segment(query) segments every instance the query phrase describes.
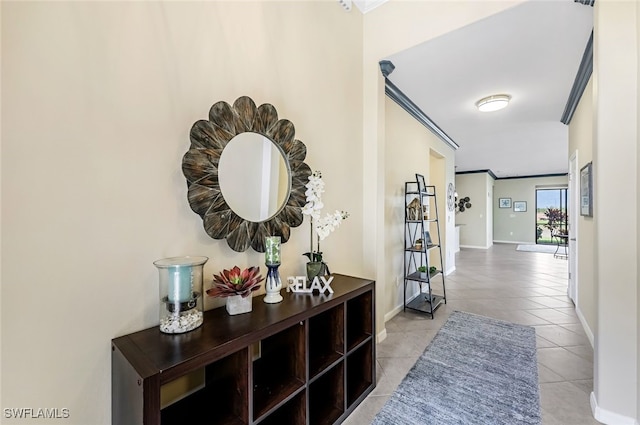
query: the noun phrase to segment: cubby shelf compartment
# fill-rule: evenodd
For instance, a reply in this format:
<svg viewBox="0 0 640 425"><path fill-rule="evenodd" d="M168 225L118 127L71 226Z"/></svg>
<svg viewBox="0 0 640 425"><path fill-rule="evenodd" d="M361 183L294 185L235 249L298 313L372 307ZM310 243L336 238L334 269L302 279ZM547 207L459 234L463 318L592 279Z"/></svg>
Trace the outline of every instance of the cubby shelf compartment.
<svg viewBox="0 0 640 425"><path fill-rule="evenodd" d="M333 424L342 416L345 410L344 389L344 362L340 362L314 382L310 384L309 393L309 411L310 425L316 425Z"/></svg>
<svg viewBox="0 0 640 425"><path fill-rule="evenodd" d="M347 351L351 350L372 335L373 330L372 327L373 304L372 293L368 292L347 301Z"/></svg>
<svg viewBox="0 0 640 425"><path fill-rule="evenodd" d="M246 400L247 396L247 350L243 349L218 361L205 366L205 383L204 387L188 396L162 409L161 416L162 425L187 423L196 425L213 423L226 424L248 424ZM215 402L216 408L211 410L211 402Z"/></svg>
<svg viewBox="0 0 640 425"><path fill-rule="evenodd" d="M337 306L317 315L309 319L309 378L312 379L341 358L344 353L344 305L341 304Z"/></svg>
<svg viewBox="0 0 640 425"><path fill-rule="evenodd" d="M254 419L259 418L305 385L305 372L304 325L297 324L261 341L261 357L253 362Z"/></svg>
<svg viewBox="0 0 640 425"><path fill-rule="evenodd" d="M171 335L160 333L158 326L112 339L112 424L151 425L197 424L252 425L308 425L341 423L375 387L375 367L370 374L347 370L348 364L375 359L374 327L375 281L335 274L332 286L334 293L330 296L282 293L284 300L277 304L265 304L260 297L253 298L253 312L230 317L224 307L205 311L203 325L189 333ZM319 372L312 378L308 370L313 363ZM172 393L185 382L189 384L177 394ZM370 354L363 354L360 350L370 350ZM354 404L353 397L361 393ZM347 388L351 398L347 402Z"/></svg>
<svg viewBox="0 0 640 425"><path fill-rule="evenodd" d="M350 407L365 395L366 390L372 385L374 378L374 353L372 349L373 340L369 339L366 343L347 356L347 407Z"/></svg>
<svg viewBox="0 0 640 425"><path fill-rule="evenodd" d="M259 425L306 425L306 392L303 390L277 410L260 421Z"/></svg>

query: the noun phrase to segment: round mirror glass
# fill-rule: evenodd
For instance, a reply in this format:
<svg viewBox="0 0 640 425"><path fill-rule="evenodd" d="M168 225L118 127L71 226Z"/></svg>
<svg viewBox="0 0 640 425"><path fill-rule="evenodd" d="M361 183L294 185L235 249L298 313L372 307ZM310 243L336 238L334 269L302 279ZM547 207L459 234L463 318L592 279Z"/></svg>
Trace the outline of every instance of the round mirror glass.
<svg viewBox="0 0 640 425"><path fill-rule="evenodd" d="M225 200L233 211L243 219L254 222L263 222L278 213L288 199L291 183L289 170L282 152L270 139L260 134L251 132L246 132L237 135L231 139L222 152L219 162L218 174L220 189Z"/></svg>

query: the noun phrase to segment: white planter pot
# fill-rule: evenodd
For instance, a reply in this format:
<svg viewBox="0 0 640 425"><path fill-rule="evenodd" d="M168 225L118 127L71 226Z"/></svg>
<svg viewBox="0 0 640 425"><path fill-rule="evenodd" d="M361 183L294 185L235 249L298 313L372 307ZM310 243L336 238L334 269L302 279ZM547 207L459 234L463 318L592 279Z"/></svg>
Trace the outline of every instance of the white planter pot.
<svg viewBox="0 0 640 425"><path fill-rule="evenodd" d="M252 297L248 295L245 299L240 295L233 296L227 297L226 302L226 309L230 315L235 315L240 314L247 313L252 311Z"/></svg>

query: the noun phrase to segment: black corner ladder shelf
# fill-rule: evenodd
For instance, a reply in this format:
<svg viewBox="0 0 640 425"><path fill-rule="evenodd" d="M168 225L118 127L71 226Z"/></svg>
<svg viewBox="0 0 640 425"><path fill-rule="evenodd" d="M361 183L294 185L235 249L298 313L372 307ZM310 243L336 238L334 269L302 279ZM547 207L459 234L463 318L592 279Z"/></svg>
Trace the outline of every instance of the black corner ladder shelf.
<svg viewBox="0 0 640 425"><path fill-rule="evenodd" d="M408 309L429 314L433 320L435 311L441 304L446 303L446 295L440 229L435 186L425 186L421 190L417 181L405 182L405 221L404 244L404 310ZM430 261L430 253L437 254L439 261ZM433 285L437 286L436 292L441 289L441 295L433 292ZM425 267L427 272L421 272L418 267ZM431 229L435 229L435 235L431 234ZM420 209L416 218L417 205ZM422 240L422 244L416 244L418 240ZM414 208L410 208L410 203Z"/></svg>

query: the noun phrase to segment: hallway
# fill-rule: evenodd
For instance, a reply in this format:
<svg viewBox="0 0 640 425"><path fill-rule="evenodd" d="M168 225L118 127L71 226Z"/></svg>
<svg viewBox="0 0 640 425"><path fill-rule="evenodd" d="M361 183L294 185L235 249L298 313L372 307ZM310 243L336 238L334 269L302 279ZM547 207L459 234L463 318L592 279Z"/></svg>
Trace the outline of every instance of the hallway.
<svg viewBox="0 0 640 425"><path fill-rule="evenodd" d="M370 424L374 416L397 386L452 311L460 310L535 327L538 345L538 360L541 406L544 425L587 425L600 423L593 419L588 399L593 385L593 350L571 303L566 295L567 283L567 260L555 259L552 254L516 251L516 245L497 244L487 250L475 249L462 249L456 256L457 271L446 277L448 303L440 307L434 320L412 312L402 312L386 323L387 338L377 346L377 387L344 423L348 425L361 425ZM438 396L425 389L425 397Z"/></svg>

